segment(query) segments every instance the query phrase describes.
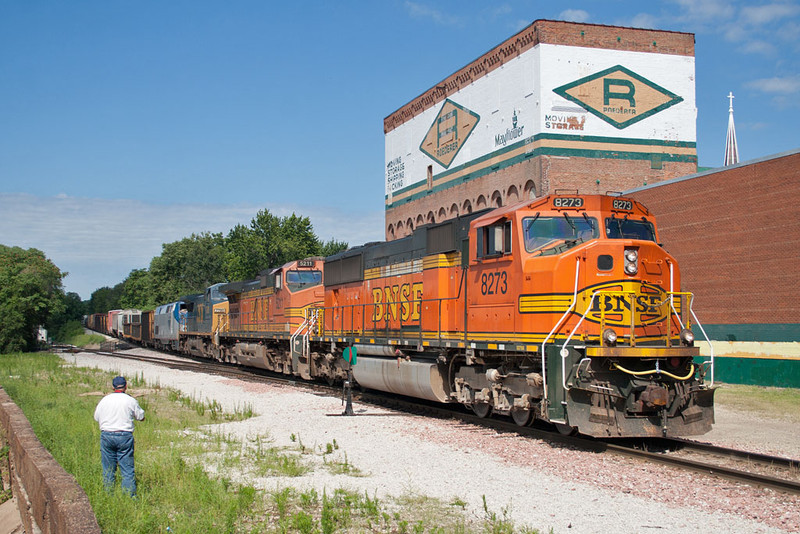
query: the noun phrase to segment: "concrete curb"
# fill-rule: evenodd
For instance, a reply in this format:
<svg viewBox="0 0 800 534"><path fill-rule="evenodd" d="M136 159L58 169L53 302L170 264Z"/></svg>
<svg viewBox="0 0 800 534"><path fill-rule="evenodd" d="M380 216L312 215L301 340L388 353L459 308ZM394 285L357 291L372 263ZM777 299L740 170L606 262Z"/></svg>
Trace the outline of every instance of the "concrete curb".
<svg viewBox="0 0 800 534"><path fill-rule="evenodd" d="M39 441L23 412L0 386L0 422L3 432L3 441L10 447L9 455L13 494L17 497L21 518L26 532L41 532L45 534L99 534L101 531L87 496L72 476L61 467Z"/></svg>

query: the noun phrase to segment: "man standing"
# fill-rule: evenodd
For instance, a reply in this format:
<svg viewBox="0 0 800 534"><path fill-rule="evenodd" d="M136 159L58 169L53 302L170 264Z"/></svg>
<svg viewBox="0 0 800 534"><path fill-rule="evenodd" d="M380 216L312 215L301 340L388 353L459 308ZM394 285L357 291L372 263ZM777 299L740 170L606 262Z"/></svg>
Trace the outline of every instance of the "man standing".
<svg viewBox="0 0 800 534"><path fill-rule="evenodd" d="M117 375L112 382L114 392L104 397L98 404L93 417L99 424L101 434L100 445L104 487L108 490L114 485L116 470L118 465L122 477L121 486L133 497L136 493L136 486L134 466L134 456L133 419L143 421L145 414L135 399L126 393L127 385L125 378Z"/></svg>

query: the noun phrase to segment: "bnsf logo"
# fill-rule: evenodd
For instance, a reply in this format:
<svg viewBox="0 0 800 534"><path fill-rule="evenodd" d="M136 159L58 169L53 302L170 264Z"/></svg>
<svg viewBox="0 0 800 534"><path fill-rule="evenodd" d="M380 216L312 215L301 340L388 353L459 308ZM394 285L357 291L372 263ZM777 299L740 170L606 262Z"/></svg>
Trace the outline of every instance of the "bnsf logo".
<svg viewBox="0 0 800 534"><path fill-rule="evenodd" d="M604 315L607 325L620 326L631 326L631 314L634 314L634 324L641 326L654 324L667 320L669 301L664 291L657 286L647 284L625 283L591 287L584 290L578 299L577 311L582 315L586 312L586 320L599 323ZM591 308L587 311L587 307L594 292ZM679 299L675 299L676 307L679 311Z"/></svg>
<svg viewBox="0 0 800 534"><path fill-rule="evenodd" d="M415 321L420 320L420 308L423 290L423 284L420 282L411 284L409 283L372 289L373 311L372 321L390 320Z"/></svg>

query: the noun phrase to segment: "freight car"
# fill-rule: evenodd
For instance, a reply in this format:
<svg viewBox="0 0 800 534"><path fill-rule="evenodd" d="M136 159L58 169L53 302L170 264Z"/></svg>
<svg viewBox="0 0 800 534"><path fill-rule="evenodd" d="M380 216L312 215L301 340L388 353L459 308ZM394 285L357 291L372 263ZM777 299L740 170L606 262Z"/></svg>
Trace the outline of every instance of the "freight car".
<svg viewBox="0 0 800 534"><path fill-rule="evenodd" d="M460 403L482 417L495 413L510 416L521 426L536 418L555 423L560 429L600 437L688 436L708 432L713 422L713 358L700 362L692 328L700 326L692 311L692 294L681 291L678 263L658 244L656 220L642 204L620 196L574 194L553 195L418 228L407 238L361 246L330 257L301 260L264 273L258 280L211 286L202 294L182 297L187 312L180 322L180 347L184 352L330 382L346 377L350 359L355 380L364 387L446 403Z"/></svg>

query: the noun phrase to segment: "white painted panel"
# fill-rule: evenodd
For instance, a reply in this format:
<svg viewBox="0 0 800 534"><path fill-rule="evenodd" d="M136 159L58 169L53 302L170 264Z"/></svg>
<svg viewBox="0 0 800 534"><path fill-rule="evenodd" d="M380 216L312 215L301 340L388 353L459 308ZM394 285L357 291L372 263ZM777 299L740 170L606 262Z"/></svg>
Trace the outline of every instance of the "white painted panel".
<svg viewBox="0 0 800 534"><path fill-rule="evenodd" d="M501 150L509 144L544 133L640 140L696 142L696 111L694 81L694 57L541 44L531 49L450 96L449 100L479 116L479 121L447 167L419 149L445 102L440 102L385 135L385 191L387 195L427 180L427 167L431 165L434 176L451 169ZM577 104L557 94L552 90L620 64L640 77L682 98L680 102L623 128L615 127ZM582 129L566 129L567 124L576 125Z"/></svg>

